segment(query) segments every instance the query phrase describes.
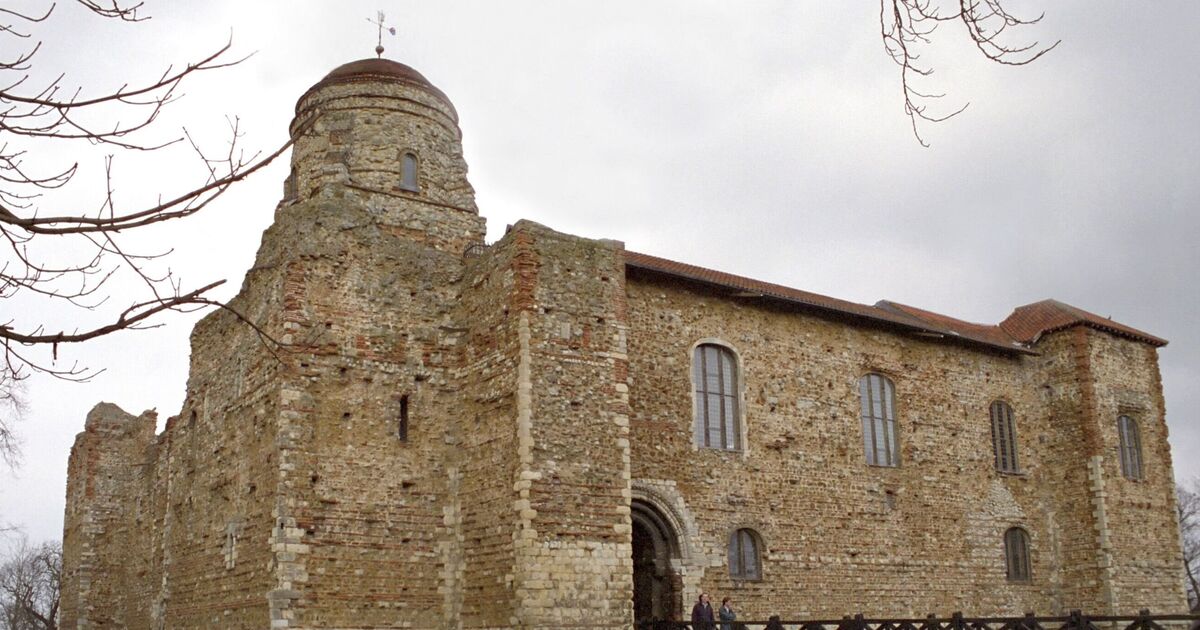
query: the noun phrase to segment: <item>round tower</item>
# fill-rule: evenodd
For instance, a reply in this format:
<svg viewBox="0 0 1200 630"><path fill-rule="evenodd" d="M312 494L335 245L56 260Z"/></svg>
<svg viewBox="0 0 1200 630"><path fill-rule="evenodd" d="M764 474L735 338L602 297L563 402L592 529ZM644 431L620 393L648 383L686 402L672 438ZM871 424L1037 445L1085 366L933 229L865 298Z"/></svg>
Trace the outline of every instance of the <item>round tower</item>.
<svg viewBox="0 0 1200 630"><path fill-rule="evenodd" d="M457 112L447 96L411 67L388 59L371 58L344 64L329 73L300 97L290 131L297 138L292 151L292 170L286 185L285 202L294 203L311 199L332 184L404 200L432 204L445 209L478 214L463 155Z"/></svg>

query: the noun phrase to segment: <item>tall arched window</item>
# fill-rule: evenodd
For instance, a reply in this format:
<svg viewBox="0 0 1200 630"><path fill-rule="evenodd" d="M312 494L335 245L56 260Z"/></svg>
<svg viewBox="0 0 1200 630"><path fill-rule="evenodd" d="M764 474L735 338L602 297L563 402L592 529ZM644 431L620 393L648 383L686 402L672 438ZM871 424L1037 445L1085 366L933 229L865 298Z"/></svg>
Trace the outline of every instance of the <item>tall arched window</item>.
<svg viewBox="0 0 1200 630"><path fill-rule="evenodd" d="M995 466L998 471L1014 473L1019 471L1015 430L1015 423L1011 406L1002 401L995 401L991 404L990 411L992 436L995 459Z"/></svg>
<svg viewBox="0 0 1200 630"><path fill-rule="evenodd" d="M867 463L872 465L894 467L899 464L895 417L894 390L891 380L880 374L872 373L861 377L859 381L861 414L864 450Z"/></svg>
<svg viewBox="0 0 1200 630"><path fill-rule="evenodd" d="M415 192L419 190L418 181L418 164L417 157L412 152L405 152L401 158L401 178L400 187L401 189Z"/></svg>
<svg viewBox="0 0 1200 630"><path fill-rule="evenodd" d="M1028 534L1022 527L1012 527L1005 532L1004 539L1007 578L1009 581L1028 582L1031 578Z"/></svg>
<svg viewBox="0 0 1200 630"><path fill-rule="evenodd" d="M1139 429L1136 421L1128 415L1121 415L1118 419L1119 451L1122 473L1127 479L1139 480L1143 478L1143 464Z"/></svg>
<svg viewBox="0 0 1200 630"><path fill-rule="evenodd" d="M759 545L759 539L756 533L749 529L738 529L731 535L728 552L728 561L731 578L755 580L761 579L761 559Z"/></svg>
<svg viewBox="0 0 1200 630"><path fill-rule="evenodd" d="M704 447L728 450L740 450L740 430L738 400L738 379L736 358L730 349L716 344L702 344L695 347L693 359L693 379L695 390L695 416L694 427L696 444Z"/></svg>

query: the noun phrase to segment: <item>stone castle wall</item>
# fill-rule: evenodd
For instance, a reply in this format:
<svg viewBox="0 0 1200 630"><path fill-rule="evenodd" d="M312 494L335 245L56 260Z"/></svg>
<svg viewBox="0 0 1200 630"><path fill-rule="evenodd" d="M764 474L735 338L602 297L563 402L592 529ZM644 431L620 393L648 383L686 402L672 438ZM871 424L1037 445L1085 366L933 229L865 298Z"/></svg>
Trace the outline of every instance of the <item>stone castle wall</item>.
<svg viewBox="0 0 1200 630"><path fill-rule="evenodd" d="M1179 609L1183 600L1171 495L1172 482L1154 348L1080 327L1045 337L1035 348L1041 355L1014 357L898 335L795 312L751 298L730 299L698 286L643 274L629 280L633 481L687 506L696 532L681 571L689 602L701 590L736 599L750 617L834 618L851 611L913 616L953 610L984 610L989 614L1058 613L1074 608L1129 614L1144 607L1162 611ZM740 359L745 449L736 453L693 446L691 356L694 343L715 341L731 347ZM887 375L895 384L901 464L895 468L869 466L863 455L857 379L870 371ZM1021 473L997 473L993 459L989 404L1004 399L1015 409ZM1147 476L1143 482L1122 478L1116 453L1118 409L1135 410L1141 420ZM764 545L762 581L732 580L727 570L726 551L731 532L745 526L761 534ZM1014 525L1029 532L1033 580L1026 584L1006 581L1002 534ZM1100 463L1104 486L1096 491L1093 457ZM1121 514L1097 524L1097 511ZM1075 357L1082 337L1085 364Z"/></svg>
<svg viewBox="0 0 1200 630"><path fill-rule="evenodd" d="M511 241L518 274L515 289L519 342L517 419L518 501L516 550L518 571L514 589L520 627L560 627L578 622L624 624L632 617L629 593L632 571L630 539L630 457L625 308L623 261L619 244L567 236L524 221L513 228Z"/></svg>
<svg viewBox="0 0 1200 630"><path fill-rule="evenodd" d="M1106 565L1114 610L1125 612L1142 605L1165 610L1181 599L1181 586L1176 574L1182 561L1176 542L1178 538L1175 489L1157 356L1154 348L1085 329L1077 329L1073 334L1084 339L1077 344L1087 352L1088 370L1095 384L1093 393L1095 414L1099 421L1097 440L1099 447L1091 455L1089 472L1094 494L1103 498L1104 518L1097 528L1096 540L1103 554L1099 562ZM1137 481L1124 478L1120 465L1117 417L1123 413L1138 422L1142 442L1143 478Z"/></svg>
<svg viewBox="0 0 1200 630"><path fill-rule="evenodd" d="M153 549L140 543L143 532L159 530L157 525L140 521L142 510L136 510L138 504L153 503L153 497L141 493L155 476L153 446L156 414L149 412L135 417L110 404L100 404L88 414L84 430L77 438L70 455L63 545L64 551L61 596L63 627L72 627L74 613L94 619L98 627L123 627L138 621L130 618L130 602L144 599L147 581L140 579L135 569ZM124 562L128 555L134 555L133 562Z"/></svg>
<svg viewBox="0 0 1200 630"><path fill-rule="evenodd" d="M855 611L912 616L961 610L990 614L1061 613L1071 608L1126 614L1143 607L1167 612L1183 605L1170 470L1155 352L1151 347L1080 327L1045 336L1032 356L1010 355L859 326L642 272L626 276L619 244L571 237L522 221L481 256L464 258L398 237L376 221L360 192L346 191L288 207L264 240L290 246L265 247L255 271L276 289L234 301L278 310L264 319L293 345L280 364L225 314L202 321L185 411L154 438L153 423L101 407L82 436L73 455L68 520L66 617L88 611L89 627L254 627L341 628L388 627L551 628L587 621L621 627L631 615L630 505L634 499L651 502L675 523L682 549L675 561L684 603L701 590L735 598L746 616L829 617ZM691 350L704 340L727 344L739 356L745 447L733 453L693 447ZM857 379L868 371L884 373L895 382L901 466L869 467L863 458ZM1020 474L995 471L987 406L1001 398L1016 410ZM730 533L748 526L763 538L763 580L730 579L726 554ZM1134 414L1142 426L1145 480L1124 479L1116 453L1117 413ZM1006 581L1002 535L1012 525L1029 531L1033 579L1026 584ZM407 436L398 435L401 399L406 400Z"/></svg>
<svg viewBox="0 0 1200 630"><path fill-rule="evenodd" d="M237 298L196 325L185 405L157 437L153 412L134 417L104 403L93 410L71 453L64 539L63 628L563 628L578 624L627 628L633 617L634 519L653 513L673 532L669 559L678 616L701 590L734 597L745 616L921 615L956 610L983 614L1058 613L1077 606L1094 612L1174 611L1184 604L1161 388L1155 348L1082 327L1048 334L1029 355L1009 354L857 324L626 267L621 243L569 236L523 220L487 249L463 159L456 114L441 92L403 73L404 80L323 81L299 101L293 130L300 130L285 198ZM693 446L691 348L708 340L729 346L739 357L744 448L734 453ZM864 464L857 381L866 372L882 372L895 382L901 465L894 469ZM998 474L993 463L988 405L1001 398L1016 410L1020 473ZM740 527L757 531L763 546L763 580L732 580L726 563L729 536ZM1134 415L1142 428L1145 480L1124 479L1117 458L1116 416ZM1012 525L1029 531L1033 579L1025 584L1006 581L1002 535ZM410 150L420 158L420 191L400 189L399 157Z"/></svg>
<svg viewBox="0 0 1200 630"><path fill-rule="evenodd" d="M63 602L61 627L97 628L254 627L265 617L265 595L275 584L268 538L273 534L278 473L277 428L280 363L252 329L226 311L217 311L200 322L192 334L193 351L187 396L181 414L168 419L164 432L155 437L153 413L135 418L110 405L98 405L72 451L63 547L74 553L98 549L90 577L83 575L86 563L67 562L81 574L63 581L73 600ZM278 333L278 322L262 314L283 301L272 280L280 276L267 267L250 272L266 282L253 282L229 305ZM83 596L88 583L100 586Z"/></svg>
<svg viewBox="0 0 1200 630"><path fill-rule="evenodd" d="M450 410L446 454L452 486L445 522L456 534L446 542L445 583L448 593L447 619L461 619L464 628L496 628L512 626L518 610L512 595L516 576L515 540L518 535L515 516L520 495L518 463L518 371L520 352L519 316L514 296L519 274L514 248L501 245L490 248L483 256L469 259L454 317L461 331L461 361L456 373L461 390L446 395Z"/></svg>

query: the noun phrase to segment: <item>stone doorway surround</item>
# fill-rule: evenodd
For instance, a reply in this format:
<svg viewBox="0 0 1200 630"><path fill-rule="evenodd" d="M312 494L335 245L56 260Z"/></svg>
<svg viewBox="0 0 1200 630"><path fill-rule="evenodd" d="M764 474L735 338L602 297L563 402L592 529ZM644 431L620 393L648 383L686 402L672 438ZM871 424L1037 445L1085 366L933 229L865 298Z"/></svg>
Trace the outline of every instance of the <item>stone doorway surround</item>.
<svg viewBox="0 0 1200 630"><path fill-rule="evenodd" d="M656 480L632 480L631 485L631 500L630 511L632 524L633 586L634 615L637 621L651 618L677 620L684 619L684 605L690 592L697 589L701 568L688 569L693 565L691 540L695 535L695 524L672 481Z"/></svg>

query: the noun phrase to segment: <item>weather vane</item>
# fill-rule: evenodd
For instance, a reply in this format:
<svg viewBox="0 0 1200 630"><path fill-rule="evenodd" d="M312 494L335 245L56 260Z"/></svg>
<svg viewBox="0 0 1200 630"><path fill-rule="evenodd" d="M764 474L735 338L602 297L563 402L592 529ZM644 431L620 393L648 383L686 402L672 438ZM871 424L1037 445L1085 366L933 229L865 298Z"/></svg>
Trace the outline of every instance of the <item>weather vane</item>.
<svg viewBox="0 0 1200 630"><path fill-rule="evenodd" d="M385 48L382 45L382 34L385 29L384 23L385 19L385 14L381 11L377 11L377 19L373 20L367 17L367 21L377 26L378 28L377 45L375 49L377 56L381 58ZM386 29L392 36L396 35L396 29L393 27L386 27Z"/></svg>

